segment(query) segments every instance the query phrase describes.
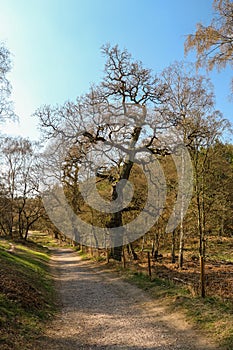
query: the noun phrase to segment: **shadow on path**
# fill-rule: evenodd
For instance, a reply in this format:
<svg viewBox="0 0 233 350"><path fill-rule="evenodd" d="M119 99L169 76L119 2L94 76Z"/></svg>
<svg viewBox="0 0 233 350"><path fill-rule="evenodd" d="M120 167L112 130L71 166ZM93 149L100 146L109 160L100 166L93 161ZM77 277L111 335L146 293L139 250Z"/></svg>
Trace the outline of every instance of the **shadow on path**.
<svg viewBox="0 0 233 350"><path fill-rule="evenodd" d="M199 337L184 320L174 315L168 315L165 309L155 301L151 300L142 290L123 281L118 277L106 273L89 261L84 261L74 252L70 249L54 250L51 263L55 276L62 305L61 309L54 321L48 327L44 336L39 339L35 345L34 349L39 350L43 349L50 350L96 349L136 350L143 349L152 350L216 350L218 349Z"/></svg>

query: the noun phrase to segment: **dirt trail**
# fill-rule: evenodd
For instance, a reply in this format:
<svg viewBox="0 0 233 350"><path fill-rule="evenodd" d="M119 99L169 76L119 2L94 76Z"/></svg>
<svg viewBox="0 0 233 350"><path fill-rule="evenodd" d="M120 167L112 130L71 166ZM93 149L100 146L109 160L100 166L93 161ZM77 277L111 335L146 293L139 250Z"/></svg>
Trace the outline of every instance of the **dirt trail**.
<svg viewBox="0 0 233 350"><path fill-rule="evenodd" d="M91 262L81 260L79 256L70 249L61 249L54 251L52 262L62 305L62 310L53 322L49 326L44 336L35 345L34 350L44 349L49 350L99 349L134 350L144 349L150 350L200 350L217 349L207 341L200 338L191 328L181 315L175 314L167 314L164 308L158 302L151 299L141 290L104 271Z"/></svg>

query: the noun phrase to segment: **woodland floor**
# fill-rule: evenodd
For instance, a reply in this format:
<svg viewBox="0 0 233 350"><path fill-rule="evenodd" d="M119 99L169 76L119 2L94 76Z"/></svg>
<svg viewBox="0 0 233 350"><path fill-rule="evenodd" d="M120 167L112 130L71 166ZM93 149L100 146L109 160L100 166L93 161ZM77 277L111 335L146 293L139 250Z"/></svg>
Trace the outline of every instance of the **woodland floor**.
<svg viewBox="0 0 233 350"><path fill-rule="evenodd" d="M82 260L77 253L70 249L58 248L53 251L51 262L57 288L60 298L61 308L54 320L48 326L43 336L38 339L33 349L38 350L44 349L51 350L96 349L137 350L141 349L166 350L214 350L218 348L211 341L200 336L185 319L182 314L168 312L168 308L159 301L152 299L142 290L122 280L118 275L111 273L93 262Z"/></svg>

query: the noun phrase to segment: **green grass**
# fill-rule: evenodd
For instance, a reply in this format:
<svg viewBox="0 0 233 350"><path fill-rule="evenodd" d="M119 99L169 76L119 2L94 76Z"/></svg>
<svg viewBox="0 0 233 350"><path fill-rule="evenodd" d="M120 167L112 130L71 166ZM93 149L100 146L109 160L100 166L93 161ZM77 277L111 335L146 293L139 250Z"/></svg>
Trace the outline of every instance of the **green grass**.
<svg viewBox="0 0 233 350"><path fill-rule="evenodd" d="M207 239L207 256L212 260L218 261L233 262L233 243L232 239L228 239L224 237L220 238L216 237L211 237Z"/></svg>
<svg viewBox="0 0 233 350"><path fill-rule="evenodd" d="M96 255L92 255L89 253L87 253L81 250L74 248L82 258L84 260L90 260L98 262L102 262L106 260L107 259L103 256L99 255L100 256Z"/></svg>
<svg viewBox="0 0 233 350"><path fill-rule="evenodd" d="M0 349L12 349L19 350L24 349L33 349L32 344L36 337L40 336L42 330L46 323L52 316L56 309L54 288L52 276L50 275L48 263L50 258L48 249L32 242L27 243L17 242L13 242L8 240L0 239L0 272L1 276L0 285ZM12 243L14 246L13 251L8 251Z"/></svg>
<svg viewBox="0 0 233 350"><path fill-rule="evenodd" d="M36 243L42 246L42 248L45 247L57 247L58 245L58 240L54 238L50 235L47 234L49 233L46 233L38 231L32 231L34 232L30 232L30 234L29 239L35 243Z"/></svg>
<svg viewBox="0 0 233 350"><path fill-rule="evenodd" d="M77 250L78 253L81 258L82 256L82 260L91 260L91 256L83 251L81 250Z"/></svg>
<svg viewBox="0 0 233 350"><path fill-rule="evenodd" d="M180 288L171 281L159 278L154 278L150 279L149 276L141 272L135 272L132 274L129 270L128 276L126 277L128 281L138 286L138 287L147 291L148 290L154 295L152 296L158 299L159 298L164 298L170 296L182 295L186 295L190 293L184 288Z"/></svg>
<svg viewBox="0 0 233 350"><path fill-rule="evenodd" d="M179 302L178 300L175 304L175 307L180 308L185 311L187 316L200 330L204 331L210 336L215 338L221 345L223 349L232 350L233 348L233 307L232 302L228 301L223 301L219 298L207 297L205 299L198 297L193 298L188 298Z"/></svg>
<svg viewBox="0 0 233 350"><path fill-rule="evenodd" d="M1 239L0 242L0 249L5 249L6 250L10 249L11 245L9 241L4 239Z"/></svg>

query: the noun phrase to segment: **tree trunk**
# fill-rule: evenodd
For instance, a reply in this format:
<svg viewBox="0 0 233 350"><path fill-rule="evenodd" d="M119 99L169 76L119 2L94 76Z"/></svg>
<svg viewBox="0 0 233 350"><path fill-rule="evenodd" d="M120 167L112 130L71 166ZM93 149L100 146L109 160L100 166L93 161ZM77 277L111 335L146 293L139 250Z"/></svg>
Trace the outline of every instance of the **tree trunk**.
<svg viewBox="0 0 233 350"><path fill-rule="evenodd" d="M173 230L172 235L172 240L171 255L171 262L174 263L176 262L175 252L176 248L176 232L177 231Z"/></svg>
<svg viewBox="0 0 233 350"><path fill-rule="evenodd" d="M129 243L127 246L127 248L128 254L132 256L133 260L137 260L138 258L138 257L133 247L132 243Z"/></svg>
<svg viewBox="0 0 233 350"><path fill-rule="evenodd" d="M198 222L199 240L199 244L200 264L200 275L201 293L201 297L205 298L205 215L204 198L203 189L202 187L202 191L197 191L197 200L198 218ZM203 179L201 179L202 181L202 186L203 184Z"/></svg>
<svg viewBox="0 0 233 350"><path fill-rule="evenodd" d="M111 235L111 245L112 245L110 254L110 258L113 258L114 260L121 261L122 254L123 240L123 234L124 232L122 220L122 211L117 211L119 212L112 213L112 216L109 225L110 228L115 229ZM112 196L112 200L116 200L119 194L120 195L122 194L118 192L116 190L116 185L113 186Z"/></svg>
<svg viewBox="0 0 233 350"><path fill-rule="evenodd" d="M58 231L54 230L53 233L54 240L55 239L59 239L59 235Z"/></svg>
<svg viewBox="0 0 233 350"><path fill-rule="evenodd" d="M184 237L183 222L181 222L180 227L180 233L179 248L179 252L178 263L180 270L183 266L183 259L184 243Z"/></svg>
<svg viewBox="0 0 233 350"><path fill-rule="evenodd" d="M184 197L185 195L183 187L181 190L182 191L181 196L181 202L180 221L180 232L179 251L179 256L178 260L179 268L181 269L183 266L183 260L184 242L184 230L183 226L184 216ZM181 176L180 181L182 185L184 181L184 176L185 172L184 167L185 167L184 160L184 155L182 151L181 157L182 164L181 162Z"/></svg>
<svg viewBox="0 0 233 350"><path fill-rule="evenodd" d="M141 252L143 252L145 243L145 235L143 235L142 240Z"/></svg>
<svg viewBox="0 0 233 350"><path fill-rule="evenodd" d="M204 298L205 298L205 264L204 257L202 256L200 256L200 277L201 293L201 297Z"/></svg>
<svg viewBox="0 0 233 350"><path fill-rule="evenodd" d="M199 238L199 252L200 256L203 256L204 250L204 245L203 247L204 239L204 235L202 223L202 211L200 198L200 194L198 194L197 197L197 202L198 218L197 218Z"/></svg>
<svg viewBox="0 0 233 350"><path fill-rule="evenodd" d="M152 256L155 261L159 260L158 259L159 249L159 233L158 229L159 230L158 228L156 232L155 234L153 248Z"/></svg>
<svg viewBox="0 0 233 350"><path fill-rule="evenodd" d="M26 241L28 237L29 230L28 226L25 231L24 240Z"/></svg>
<svg viewBox="0 0 233 350"><path fill-rule="evenodd" d="M111 229L116 228L111 235L111 242L112 246L111 251L111 257L117 261L121 261L122 251L122 247L124 243L124 238L125 230L123 226L123 222L122 217L123 211L119 209L119 212L112 213L112 215L109 226ZM131 170L133 166L134 156L134 148L139 138L141 131L141 127L135 127L133 131L130 145L129 149L132 153L126 157L126 159L122 167L118 181L119 182L122 180L128 180L130 175ZM120 195L120 202L123 202L123 185L120 190L118 187L118 193L116 190L116 182L112 187L112 201L116 200Z"/></svg>
<svg viewBox="0 0 233 350"><path fill-rule="evenodd" d="M110 258L112 258L117 261L121 261L122 253L122 248L123 250L122 246L118 246L116 247L112 247L111 249Z"/></svg>

